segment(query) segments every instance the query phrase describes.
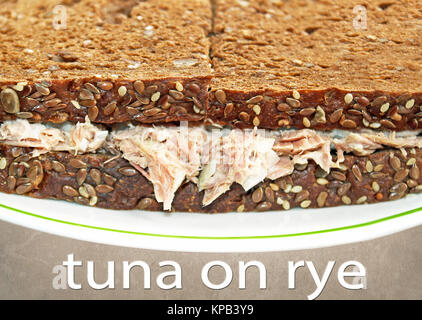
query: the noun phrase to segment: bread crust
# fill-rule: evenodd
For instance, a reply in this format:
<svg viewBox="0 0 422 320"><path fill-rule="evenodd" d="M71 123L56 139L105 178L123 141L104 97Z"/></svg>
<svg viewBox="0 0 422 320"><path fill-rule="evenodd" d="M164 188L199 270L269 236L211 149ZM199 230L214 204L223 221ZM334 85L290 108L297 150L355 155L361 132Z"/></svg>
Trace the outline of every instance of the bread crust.
<svg viewBox="0 0 422 320"><path fill-rule="evenodd" d="M180 121L198 121L203 119L208 105L208 88L211 77L205 76L204 77L182 78L163 78L156 80L120 80L92 78L88 79L58 80L16 84L5 84L5 89L1 90L2 104L0 111L0 121L11 120L22 118L34 122L46 122L61 123L68 121L75 123L84 122L87 115L92 122L107 124L112 124L133 121L137 123L162 123Z"/></svg>
<svg viewBox="0 0 422 320"><path fill-rule="evenodd" d="M268 129L293 128L300 129L307 128L325 131L337 129L350 130L368 129L384 131L389 130L397 131L414 130L422 128L422 111L419 107L422 103L422 92L408 93L400 93L377 91L348 91L335 88L328 88L323 90L277 91L268 90L254 91L225 90L220 89L210 92L209 105L207 112L207 121L222 125L229 125L240 128L244 128L256 126Z"/></svg>

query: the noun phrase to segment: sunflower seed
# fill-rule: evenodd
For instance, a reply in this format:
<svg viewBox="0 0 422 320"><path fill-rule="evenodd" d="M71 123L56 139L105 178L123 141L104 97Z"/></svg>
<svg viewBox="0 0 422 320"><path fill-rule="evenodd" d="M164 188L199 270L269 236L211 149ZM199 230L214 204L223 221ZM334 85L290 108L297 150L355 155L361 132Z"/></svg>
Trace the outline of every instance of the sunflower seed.
<svg viewBox="0 0 422 320"><path fill-rule="evenodd" d="M79 94L79 99L84 100L95 100L94 96L92 92L86 89L81 89L80 93Z"/></svg>
<svg viewBox="0 0 422 320"><path fill-rule="evenodd" d="M69 161L69 165L73 167L79 169L84 168L88 165L86 163L81 160L74 158L73 158Z"/></svg>
<svg viewBox="0 0 422 320"><path fill-rule="evenodd" d="M169 90L169 95L173 98L177 100L182 100L184 98L184 94L176 90Z"/></svg>
<svg viewBox="0 0 422 320"><path fill-rule="evenodd" d="M103 179L106 184L111 186L115 183L117 179L113 177L106 173L103 174Z"/></svg>
<svg viewBox="0 0 422 320"><path fill-rule="evenodd" d="M262 201L264 193L263 194L263 189L260 187L258 187L252 194L252 201L256 203L260 203L258 202Z"/></svg>
<svg viewBox="0 0 422 320"><path fill-rule="evenodd" d="M104 107L103 111L104 115L108 116L112 114L116 108L117 106L116 102L114 101L112 102L111 102Z"/></svg>
<svg viewBox="0 0 422 320"><path fill-rule="evenodd" d="M396 125L392 122L388 120L384 119L381 119L380 122L381 125L387 128L391 129L395 129L396 127Z"/></svg>
<svg viewBox="0 0 422 320"><path fill-rule="evenodd" d="M398 171L401 167L401 162L399 158L395 156L394 156L390 158L389 162L392 168L396 171Z"/></svg>
<svg viewBox="0 0 422 320"><path fill-rule="evenodd" d="M400 169L402 170L398 170L395 174L393 178L395 180L393 181L399 182L403 181L407 176L409 174L409 170L407 169Z"/></svg>
<svg viewBox="0 0 422 320"><path fill-rule="evenodd" d="M30 183L24 183L26 184L22 184L18 186L17 185L15 192L18 194L24 194L29 192L33 189L33 185Z"/></svg>
<svg viewBox="0 0 422 320"><path fill-rule="evenodd" d="M83 168L83 169L78 170L78 172L76 174L76 180L78 184L78 185L82 185L85 181L87 174L87 170Z"/></svg>
<svg viewBox="0 0 422 320"><path fill-rule="evenodd" d="M133 85L135 90L138 94L142 94L144 92L145 88L145 86L143 82L139 80L137 81L135 81Z"/></svg>
<svg viewBox="0 0 422 320"><path fill-rule="evenodd" d="M52 166L53 170L60 173L65 171L65 166L61 163L57 161L52 161Z"/></svg>
<svg viewBox="0 0 422 320"><path fill-rule="evenodd" d="M318 207L323 207L325 204L326 200L328 196L328 193L324 191L323 191L321 192L320 192L316 200L317 202Z"/></svg>
<svg viewBox="0 0 422 320"><path fill-rule="evenodd" d="M266 199L272 203L274 203L275 199L274 194L274 192L272 188L268 186L268 187L265 188L265 195Z"/></svg>
<svg viewBox="0 0 422 320"><path fill-rule="evenodd" d="M87 198L80 196L76 196L72 199L76 202L83 205L89 205L89 200Z"/></svg>
<svg viewBox="0 0 422 320"><path fill-rule="evenodd" d="M332 113L329 118L329 120L331 123L335 123L339 121L343 114L343 109L338 109Z"/></svg>
<svg viewBox="0 0 422 320"><path fill-rule="evenodd" d="M100 94L100 92L93 84L89 83L85 83L84 85L86 89L87 89L93 93L94 94Z"/></svg>
<svg viewBox="0 0 422 320"><path fill-rule="evenodd" d="M12 176L8 176L6 180L8 189L10 190L14 190L14 189L16 185L16 178Z"/></svg>
<svg viewBox="0 0 422 320"><path fill-rule="evenodd" d="M399 183L390 188L390 192L393 192L401 194L402 193L406 192L407 188L407 184L402 182L400 183Z"/></svg>
<svg viewBox="0 0 422 320"><path fill-rule="evenodd" d="M137 206L137 209L143 210L148 208L149 207L150 207L153 202L154 201L150 198L146 197L147 198L143 198L138 202Z"/></svg>
<svg viewBox="0 0 422 320"><path fill-rule="evenodd" d="M101 174L100 170L94 168L90 170L89 174L90 176L97 185L101 183Z"/></svg>
<svg viewBox="0 0 422 320"><path fill-rule="evenodd" d="M120 173L125 176L133 176L137 174L138 173L137 170L132 167L123 167L118 169L119 173Z"/></svg>
<svg viewBox="0 0 422 320"><path fill-rule="evenodd" d="M303 190L297 194L295 198L295 202L298 202L299 203L305 200L309 197L310 194L309 191L305 190Z"/></svg>
<svg viewBox="0 0 422 320"><path fill-rule="evenodd" d="M355 121L354 120L346 119L340 123L343 127L349 129L353 129L357 128L357 125Z"/></svg>
<svg viewBox="0 0 422 320"><path fill-rule="evenodd" d="M305 109L301 109L299 113L302 116L309 116L313 114L314 112L315 114L316 109L314 108L303 108Z"/></svg>
<svg viewBox="0 0 422 320"><path fill-rule="evenodd" d="M70 197L74 197L79 195L78 191L72 187L68 185L64 185L62 189L62 192L66 195Z"/></svg>
<svg viewBox="0 0 422 320"><path fill-rule="evenodd" d="M288 104L284 103L281 103L277 105L277 110L281 112L286 112L291 110L291 108Z"/></svg>
<svg viewBox="0 0 422 320"><path fill-rule="evenodd" d="M35 83L34 86L38 93L39 92L41 95L46 96L50 94L50 92L49 88L48 88L41 84Z"/></svg>
<svg viewBox="0 0 422 320"><path fill-rule="evenodd" d="M290 107L295 108L299 108L300 106L301 105L299 100L293 98L287 97L286 100L286 102Z"/></svg>
<svg viewBox="0 0 422 320"><path fill-rule="evenodd" d="M23 184L27 184L31 182L29 178L25 177L19 177L16 181L16 185L18 186Z"/></svg>
<svg viewBox="0 0 422 320"><path fill-rule="evenodd" d="M334 170L331 172L331 176L335 179L341 181L345 181L346 179L346 175L341 172Z"/></svg>
<svg viewBox="0 0 422 320"><path fill-rule="evenodd" d="M256 207L257 211L265 211L269 210L272 206L272 203L268 201L266 201L259 203Z"/></svg>
<svg viewBox="0 0 422 320"><path fill-rule="evenodd" d="M98 82L97 85L101 90L108 91L112 89L113 87L113 83L109 82Z"/></svg>
<svg viewBox="0 0 422 320"><path fill-rule="evenodd" d="M409 173L410 177L415 180L418 180L420 176L420 171L417 165L415 165L410 169Z"/></svg>
<svg viewBox="0 0 422 320"><path fill-rule="evenodd" d="M346 194L351 187L351 183L346 183L342 185L337 189L337 194L340 196L342 196Z"/></svg>
<svg viewBox="0 0 422 320"><path fill-rule="evenodd" d="M412 179L408 179L406 182L407 186L410 188L412 188L418 185L417 181L416 181Z"/></svg>
<svg viewBox="0 0 422 320"><path fill-rule="evenodd" d="M97 106L92 106L94 107L89 107L88 110L88 116L91 121L95 121L96 120L98 116L99 110Z"/></svg>
<svg viewBox="0 0 422 320"><path fill-rule="evenodd" d="M34 160L31 165L30 169L27 171L26 176L30 179L31 183L35 186L37 186L42 182L44 175L43 167L40 161L38 160Z"/></svg>
<svg viewBox="0 0 422 320"><path fill-rule="evenodd" d="M229 103L229 105L228 103L224 109L224 113L225 117L229 117L227 116L230 115L234 108L234 104L233 103Z"/></svg>
<svg viewBox="0 0 422 320"><path fill-rule="evenodd" d="M247 104L256 104L262 101L263 100L263 96L262 95L258 95L256 96L255 96L246 101Z"/></svg>
<svg viewBox="0 0 422 320"><path fill-rule="evenodd" d="M95 192L95 188L89 184L88 183L84 183L84 185L83 185L88 193L88 194L91 198L96 196L98 194Z"/></svg>
<svg viewBox="0 0 422 320"><path fill-rule="evenodd" d="M222 90L217 90L214 94L215 97L219 103L224 104L225 104L226 100L226 95L224 91Z"/></svg>
<svg viewBox="0 0 422 320"><path fill-rule="evenodd" d="M371 102L371 106L378 107L387 102L388 98L385 96L380 96L376 98Z"/></svg>
<svg viewBox="0 0 422 320"><path fill-rule="evenodd" d="M20 105L19 98L17 94L13 89L7 88L3 90L2 90L0 94L0 100L5 112L10 113L12 114L17 113L20 111Z"/></svg>

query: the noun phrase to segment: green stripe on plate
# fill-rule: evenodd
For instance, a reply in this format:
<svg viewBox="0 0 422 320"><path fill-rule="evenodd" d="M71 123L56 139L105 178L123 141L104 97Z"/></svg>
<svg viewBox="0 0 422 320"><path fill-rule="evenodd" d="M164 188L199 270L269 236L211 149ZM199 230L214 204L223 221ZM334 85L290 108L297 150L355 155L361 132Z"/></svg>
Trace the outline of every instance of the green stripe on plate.
<svg viewBox="0 0 422 320"><path fill-rule="evenodd" d="M397 214L382 218L363 223L341 227L312 231L296 233L259 236L233 236L229 237L213 236L195 236L173 235L149 233L131 231L108 228L94 226L56 219L32 213L2 204L0 204L1 207L14 212L23 214L37 218L68 225L92 229L113 232L136 235L155 237L189 239L219 240L228 240L251 239L263 239L278 238L293 237L326 233L359 228L372 225L401 217L422 211L422 207L414 209Z"/></svg>

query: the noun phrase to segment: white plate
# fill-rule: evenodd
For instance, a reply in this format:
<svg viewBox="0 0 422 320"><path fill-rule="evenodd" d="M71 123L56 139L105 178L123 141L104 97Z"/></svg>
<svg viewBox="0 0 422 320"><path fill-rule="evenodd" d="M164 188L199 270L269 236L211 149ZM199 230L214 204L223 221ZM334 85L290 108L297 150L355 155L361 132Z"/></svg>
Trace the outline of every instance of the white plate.
<svg viewBox="0 0 422 320"><path fill-rule="evenodd" d="M77 239L115 245L150 249L180 251L211 252L250 252L304 249L336 245L371 239L407 229L422 224L422 195L412 195L402 200L369 205L346 206L322 209L297 209L286 211L255 213L203 214L169 213L136 211L116 211L87 207L62 201L35 199L16 195L0 194L0 219L16 224L45 232Z"/></svg>

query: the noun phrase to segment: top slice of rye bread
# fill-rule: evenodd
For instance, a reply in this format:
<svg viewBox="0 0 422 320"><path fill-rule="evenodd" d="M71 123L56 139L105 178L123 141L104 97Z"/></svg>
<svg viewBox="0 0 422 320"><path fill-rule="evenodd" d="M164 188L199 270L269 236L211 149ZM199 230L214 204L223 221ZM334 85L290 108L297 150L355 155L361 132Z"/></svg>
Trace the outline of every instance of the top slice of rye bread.
<svg viewBox="0 0 422 320"><path fill-rule="evenodd" d="M422 49L422 4L420 0L384 0L380 1L320 0L311 1L301 0L270 1L260 0L214 0L214 35L212 42L212 62L215 72L207 115L210 122L225 125L230 124L239 127L258 126L271 129L283 127L302 128L313 128L322 130L367 128L379 130L409 130L422 128Z"/></svg>
<svg viewBox="0 0 422 320"><path fill-rule="evenodd" d="M104 123L113 123L133 120L144 123L186 120L201 120L204 116L211 71L209 58L210 42L207 36L211 30L211 3L207 0L179 0L175 1L157 0L0 0L0 78L1 96L0 121L18 118L24 118L33 121L50 121L58 123L66 121L84 121L86 114L94 121Z"/></svg>

